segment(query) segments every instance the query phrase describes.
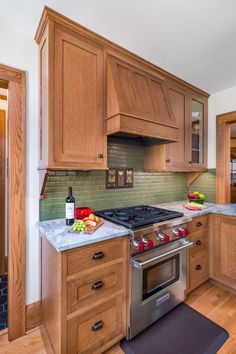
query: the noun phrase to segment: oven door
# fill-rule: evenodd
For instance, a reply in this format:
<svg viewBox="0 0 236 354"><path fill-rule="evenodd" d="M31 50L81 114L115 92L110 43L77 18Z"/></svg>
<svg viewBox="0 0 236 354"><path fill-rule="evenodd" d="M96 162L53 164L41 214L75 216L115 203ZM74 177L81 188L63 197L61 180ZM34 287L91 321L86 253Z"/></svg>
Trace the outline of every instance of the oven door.
<svg viewBox="0 0 236 354"><path fill-rule="evenodd" d="M187 249L193 243L183 238L182 240L157 248L136 256L132 258L131 283L131 301L130 322L128 338L130 339L147 327L185 299L185 295L187 286Z"/></svg>

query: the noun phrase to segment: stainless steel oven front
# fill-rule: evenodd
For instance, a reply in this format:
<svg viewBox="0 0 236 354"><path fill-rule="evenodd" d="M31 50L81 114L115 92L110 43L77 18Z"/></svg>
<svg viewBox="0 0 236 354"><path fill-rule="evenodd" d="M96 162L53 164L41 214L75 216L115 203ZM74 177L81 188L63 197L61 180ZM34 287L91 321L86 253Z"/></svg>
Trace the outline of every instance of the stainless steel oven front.
<svg viewBox="0 0 236 354"><path fill-rule="evenodd" d="M161 317L185 299L187 284L187 248L193 244L185 238L170 243L135 256L131 258L131 295L130 322L128 334L128 339L131 339L155 321Z"/></svg>

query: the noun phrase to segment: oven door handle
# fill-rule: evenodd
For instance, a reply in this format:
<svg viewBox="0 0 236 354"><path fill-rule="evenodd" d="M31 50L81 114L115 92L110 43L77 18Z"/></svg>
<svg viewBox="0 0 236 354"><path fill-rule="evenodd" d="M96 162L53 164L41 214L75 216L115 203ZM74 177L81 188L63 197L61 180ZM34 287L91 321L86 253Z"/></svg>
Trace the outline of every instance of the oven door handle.
<svg viewBox="0 0 236 354"><path fill-rule="evenodd" d="M173 250L169 251L166 252L160 255L155 256L148 260L142 262L138 262L134 260L132 260L132 264L135 268L142 269L152 265L158 262L155 262L163 258L164 257L168 256L172 254L177 253L180 251L190 247L193 243L194 242L188 241L186 244L179 247Z"/></svg>

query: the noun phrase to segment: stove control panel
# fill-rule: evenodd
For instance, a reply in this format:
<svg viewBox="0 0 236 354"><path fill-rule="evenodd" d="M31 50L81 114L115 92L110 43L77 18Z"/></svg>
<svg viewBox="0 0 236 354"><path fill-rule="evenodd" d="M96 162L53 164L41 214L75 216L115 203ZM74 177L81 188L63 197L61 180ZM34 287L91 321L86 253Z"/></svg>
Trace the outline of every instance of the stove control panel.
<svg viewBox="0 0 236 354"><path fill-rule="evenodd" d="M157 224L152 227L149 227L146 229L135 230L131 238L131 255L144 252L154 247L160 246L166 243L173 242L179 238L188 237L189 233L188 225L186 224L182 224L167 228L166 228L161 225L159 228Z"/></svg>

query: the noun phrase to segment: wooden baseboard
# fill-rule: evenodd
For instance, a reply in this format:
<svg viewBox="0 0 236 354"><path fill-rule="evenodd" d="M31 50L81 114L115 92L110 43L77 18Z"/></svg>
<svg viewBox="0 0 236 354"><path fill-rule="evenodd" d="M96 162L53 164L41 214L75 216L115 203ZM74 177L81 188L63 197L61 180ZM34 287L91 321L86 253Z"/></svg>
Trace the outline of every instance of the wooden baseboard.
<svg viewBox="0 0 236 354"><path fill-rule="evenodd" d="M6 256L2 257L0 257L0 275L2 275L6 273L7 273L8 269L8 257Z"/></svg>
<svg viewBox="0 0 236 354"><path fill-rule="evenodd" d="M38 301L25 306L26 307L26 332L30 331L30 330L41 325L41 300Z"/></svg>

